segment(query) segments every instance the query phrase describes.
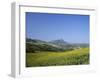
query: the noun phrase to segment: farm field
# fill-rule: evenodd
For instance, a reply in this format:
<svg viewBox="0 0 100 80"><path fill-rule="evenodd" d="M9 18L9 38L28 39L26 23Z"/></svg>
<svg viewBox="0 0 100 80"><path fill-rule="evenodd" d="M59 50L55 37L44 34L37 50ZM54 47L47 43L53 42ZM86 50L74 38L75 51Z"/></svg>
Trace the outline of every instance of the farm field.
<svg viewBox="0 0 100 80"><path fill-rule="evenodd" d="M37 52L33 53L26 53L26 67L33 67L48 66L54 66L69 65L78 65L89 64L89 54L90 56L89 52L89 48L79 48L81 49L77 49L69 51L56 52L42 51Z"/></svg>

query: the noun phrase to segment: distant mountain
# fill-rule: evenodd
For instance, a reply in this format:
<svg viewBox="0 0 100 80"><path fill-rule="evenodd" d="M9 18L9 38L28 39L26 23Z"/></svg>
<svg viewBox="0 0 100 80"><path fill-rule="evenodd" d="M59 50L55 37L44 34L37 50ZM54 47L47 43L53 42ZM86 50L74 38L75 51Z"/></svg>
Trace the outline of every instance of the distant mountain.
<svg viewBox="0 0 100 80"><path fill-rule="evenodd" d="M69 45L69 43L68 43L62 39L60 39L56 40L50 41L50 43L54 43L53 44L61 46L62 45Z"/></svg>
<svg viewBox="0 0 100 80"><path fill-rule="evenodd" d="M66 50L71 49L72 49L72 45L71 44L67 42L62 39L60 39L56 40L50 41L50 43L57 45Z"/></svg>
<svg viewBox="0 0 100 80"><path fill-rule="evenodd" d="M89 47L89 44L84 43L80 44L82 43L73 43L75 44L69 43L67 42L62 39L54 40L53 40L49 42L44 41L36 39L28 39L27 37L26 42L26 52L29 52L27 53L32 52L33 53L39 51L63 51L70 50L77 49L85 47Z"/></svg>

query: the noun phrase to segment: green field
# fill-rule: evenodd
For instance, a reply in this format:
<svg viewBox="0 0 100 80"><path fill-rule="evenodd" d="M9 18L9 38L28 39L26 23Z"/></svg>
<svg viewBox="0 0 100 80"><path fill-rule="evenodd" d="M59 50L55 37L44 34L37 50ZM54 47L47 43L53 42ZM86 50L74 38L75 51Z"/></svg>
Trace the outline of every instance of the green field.
<svg viewBox="0 0 100 80"><path fill-rule="evenodd" d="M53 66L68 65L76 65L89 64L89 48L80 48L82 49L78 49L70 51L56 52L48 52L46 51L42 52L30 53L26 53L26 67L30 67L43 66Z"/></svg>

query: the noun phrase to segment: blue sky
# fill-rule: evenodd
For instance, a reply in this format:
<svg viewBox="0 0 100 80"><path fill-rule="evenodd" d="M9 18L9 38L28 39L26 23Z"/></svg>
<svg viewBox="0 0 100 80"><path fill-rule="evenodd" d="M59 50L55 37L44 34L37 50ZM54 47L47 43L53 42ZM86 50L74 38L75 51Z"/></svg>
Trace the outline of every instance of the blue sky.
<svg viewBox="0 0 100 80"><path fill-rule="evenodd" d="M63 39L68 42L73 43L89 43L89 15L83 15L67 14L56 14L44 13L40 13L26 12L26 36L27 38L38 39L46 41L56 40L59 39Z"/></svg>

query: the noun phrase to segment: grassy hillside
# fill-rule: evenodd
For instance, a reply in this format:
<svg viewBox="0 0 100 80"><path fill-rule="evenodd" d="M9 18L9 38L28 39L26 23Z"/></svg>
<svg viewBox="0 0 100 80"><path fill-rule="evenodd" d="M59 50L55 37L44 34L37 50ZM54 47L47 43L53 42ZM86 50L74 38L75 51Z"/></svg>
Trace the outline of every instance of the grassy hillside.
<svg viewBox="0 0 100 80"><path fill-rule="evenodd" d="M26 53L26 66L28 67L43 66L49 66L64 65L76 65L85 64L89 64L89 48L82 48L80 49L73 50L71 51L57 52L51 52L45 51L33 53Z"/></svg>
<svg viewBox="0 0 100 80"><path fill-rule="evenodd" d="M63 40L56 40L53 44L52 42L48 42L36 39L26 39L26 52L29 53L34 53L39 51L43 51L56 52L68 50L73 50L72 45L71 45L67 43ZM56 41L57 41L57 42L56 43Z"/></svg>

